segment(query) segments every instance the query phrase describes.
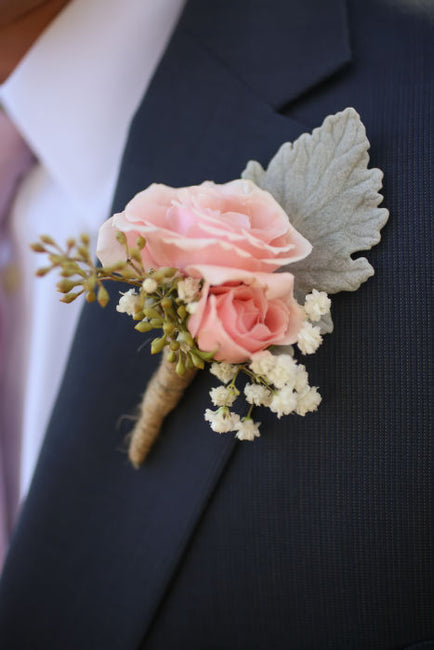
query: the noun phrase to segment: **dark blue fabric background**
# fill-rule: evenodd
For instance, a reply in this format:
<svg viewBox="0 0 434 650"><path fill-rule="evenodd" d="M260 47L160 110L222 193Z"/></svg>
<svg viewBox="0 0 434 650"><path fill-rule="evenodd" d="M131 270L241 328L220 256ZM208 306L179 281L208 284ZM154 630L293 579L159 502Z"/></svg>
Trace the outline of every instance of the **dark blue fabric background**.
<svg viewBox="0 0 434 650"><path fill-rule="evenodd" d="M316 414L278 419L261 411L262 437L251 445L212 433L202 418L213 378L200 374L167 424L145 467L136 473L127 464L123 441L129 422L116 426L120 414L132 412L156 363L128 320L109 308L86 306L31 491L18 527L1 586L0 646L8 649L209 650L398 650L434 639L434 589L432 551L431 397L432 393L432 306L433 4L351 0L347 10L341 1L192 1L188 6L131 129L114 204L116 211L136 192L155 180L178 186L210 179L221 182L237 177L250 157L266 165L281 143L321 124L325 116L353 105L361 115L371 142L372 164L385 170L384 204L392 213L381 243L367 255L377 274L356 293L339 294L333 301L334 332L307 364L312 383L319 386L324 400Z"/></svg>

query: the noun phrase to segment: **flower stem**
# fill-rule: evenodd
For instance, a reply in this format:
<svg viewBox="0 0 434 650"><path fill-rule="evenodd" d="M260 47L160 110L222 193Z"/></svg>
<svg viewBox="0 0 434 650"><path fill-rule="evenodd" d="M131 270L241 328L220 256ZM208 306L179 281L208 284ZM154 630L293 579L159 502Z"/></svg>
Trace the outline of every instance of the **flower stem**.
<svg viewBox="0 0 434 650"><path fill-rule="evenodd" d="M128 454L131 462L135 468L139 468L145 460L160 432L161 427L167 414L176 407L186 389L193 379L197 371L196 369L186 369L182 376L176 373L175 364L168 361L167 357L169 352L166 346L159 367L149 382L141 403L139 418L131 435Z"/></svg>

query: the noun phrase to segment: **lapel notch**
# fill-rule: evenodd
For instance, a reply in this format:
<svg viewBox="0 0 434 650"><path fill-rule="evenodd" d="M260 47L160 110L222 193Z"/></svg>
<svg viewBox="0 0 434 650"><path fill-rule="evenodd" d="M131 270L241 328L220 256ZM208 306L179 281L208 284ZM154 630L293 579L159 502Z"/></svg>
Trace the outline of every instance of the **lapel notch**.
<svg viewBox="0 0 434 650"><path fill-rule="evenodd" d="M255 92L277 110L288 104L319 83L327 79L351 61L351 55L347 23L346 7L343 0L287 0L283 2L275 2L268 0L225 0L206 2L202 0L190 0L182 17L180 25L192 34Z"/></svg>

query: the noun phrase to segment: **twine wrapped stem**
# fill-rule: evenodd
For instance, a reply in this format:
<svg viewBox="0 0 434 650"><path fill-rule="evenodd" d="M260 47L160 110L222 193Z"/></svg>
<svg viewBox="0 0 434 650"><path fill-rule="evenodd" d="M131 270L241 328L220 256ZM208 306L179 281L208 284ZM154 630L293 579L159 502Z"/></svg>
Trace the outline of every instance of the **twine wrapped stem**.
<svg viewBox="0 0 434 650"><path fill-rule="evenodd" d="M187 369L182 377L175 372L176 364L167 360L167 347L163 353L160 365L152 377L145 392L140 406L139 418L132 432L128 452L129 458L134 467L138 468L145 460L159 434L164 419L178 404L184 392L195 376L197 369Z"/></svg>

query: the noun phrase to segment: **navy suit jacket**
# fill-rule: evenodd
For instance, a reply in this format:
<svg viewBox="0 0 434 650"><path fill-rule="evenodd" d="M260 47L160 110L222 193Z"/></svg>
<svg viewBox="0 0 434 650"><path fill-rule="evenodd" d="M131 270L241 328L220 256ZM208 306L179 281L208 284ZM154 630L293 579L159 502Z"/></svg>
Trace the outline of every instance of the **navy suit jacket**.
<svg viewBox="0 0 434 650"><path fill-rule="evenodd" d="M106 310L86 304L28 499L15 534L0 590L0 648L42 650L393 650L434 647L433 594L430 400L432 373L430 351L432 180L433 3L379 0L283 0L190 0L131 127L112 211L119 211L135 193L155 181L179 187L211 179L221 183L238 177L249 158L266 165L280 145L321 124L325 116L354 105L368 129L372 164L385 170L385 204L391 215L380 244L367 255L377 274L356 293L341 293L332 301L335 330L308 364L312 383L319 386L324 400L316 414L278 419L268 412L260 413L262 437L253 443L237 443L232 436L212 433L203 418L213 377L200 373L173 414L144 467L135 472L128 463L123 440L131 424L118 416L133 412L156 365L141 335L114 309L116 295Z"/></svg>

